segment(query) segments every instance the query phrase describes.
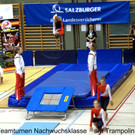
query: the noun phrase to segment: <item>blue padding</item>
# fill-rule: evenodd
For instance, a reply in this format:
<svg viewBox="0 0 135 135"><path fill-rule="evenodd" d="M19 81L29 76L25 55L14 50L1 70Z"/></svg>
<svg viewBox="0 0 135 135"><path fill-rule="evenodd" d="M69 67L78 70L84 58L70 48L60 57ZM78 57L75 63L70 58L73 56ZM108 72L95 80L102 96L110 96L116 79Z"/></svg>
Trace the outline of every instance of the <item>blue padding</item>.
<svg viewBox="0 0 135 135"><path fill-rule="evenodd" d="M124 63L129 63L130 62L135 63L135 58L134 54L133 49L124 49Z"/></svg>
<svg viewBox="0 0 135 135"><path fill-rule="evenodd" d="M77 52L78 64L87 64L88 54L90 50L88 49L79 49Z"/></svg>
<svg viewBox="0 0 135 135"><path fill-rule="evenodd" d="M29 50L30 51L23 51L22 57L23 57L25 64L25 66L33 66L33 52Z"/></svg>
<svg viewBox="0 0 135 135"><path fill-rule="evenodd" d="M109 71L117 64L97 64L97 70L100 71Z"/></svg>
<svg viewBox="0 0 135 135"><path fill-rule="evenodd" d="M122 50L120 49L97 49L97 63L100 64L117 64L122 63ZM89 51L88 49L80 49L80 51L79 49L77 53L78 59L78 64L87 64L88 55Z"/></svg>
<svg viewBox="0 0 135 135"><path fill-rule="evenodd" d="M72 64L70 65L66 68L62 71L88 71L88 64ZM112 69L116 64L97 64L97 71L108 71Z"/></svg>
<svg viewBox="0 0 135 135"><path fill-rule="evenodd" d="M132 70L132 64L130 63L126 64L98 64L98 71L110 71L106 79L107 81L107 83L109 83L112 89L112 93L113 92L118 88L131 72ZM37 79L25 87L25 91L26 93L32 90L43 82L51 76L55 74L56 72L61 71L87 71L87 64L60 64L54 68ZM8 105L11 107L13 106L20 107L26 107L27 103L28 103L29 99L25 99L24 96L20 101L16 101L14 95L14 94L10 96L9 99ZM91 105L88 103L92 102L88 100L94 100L90 98L92 97L88 97L86 98L80 99L82 101L79 101L79 99L78 98L77 103L79 108L79 104L78 102L80 102L80 108L81 106L82 108L81 104L84 104L85 107L89 107Z"/></svg>
<svg viewBox="0 0 135 135"><path fill-rule="evenodd" d="M122 63L122 50L120 49L97 49L97 63L100 64L117 64Z"/></svg>
<svg viewBox="0 0 135 135"><path fill-rule="evenodd" d="M25 93L26 93L41 83L49 77L58 71L61 71L68 67L70 64L59 64L59 65L55 67L51 70L43 75L37 79L35 80L31 83L26 86L25 87Z"/></svg>
<svg viewBox="0 0 135 135"><path fill-rule="evenodd" d="M26 107L29 102L29 99L27 99L23 97L22 96L21 100L16 100L15 98L15 94L14 94L10 96L8 100L8 106L12 107L16 106L14 107Z"/></svg>
<svg viewBox="0 0 135 135"><path fill-rule="evenodd" d="M66 71L64 72L58 72L53 75L44 81L27 93L25 94L25 98L31 98L34 92L37 87L73 87L75 89L74 94L75 97L78 98L83 98L87 97L90 93L90 80L88 76L88 71ZM98 71L97 74L98 79L102 76L107 76L108 74L108 72L106 71L101 71L103 72Z"/></svg>
<svg viewBox="0 0 135 135"><path fill-rule="evenodd" d="M106 79L107 83L111 86L112 89L113 87L113 85L114 87L118 80L119 80L130 70L132 69L132 64L130 63L126 64L119 64L114 67L110 72L109 77L108 75Z"/></svg>
<svg viewBox="0 0 135 135"><path fill-rule="evenodd" d="M37 79L32 82L26 86L25 87L25 93L29 92L29 91L38 85L52 75L58 71L64 70L66 68L71 64L60 64L54 68ZM26 107L29 101L29 99L27 99L23 98L25 97L21 98L22 99L18 101L15 99L15 95L13 94L14 95L9 96L8 102L8 106L11 107L15 107L13 106L20 107Z"/></svg>
<svg viewBox="0 0 135 135"><path fill-rule="evenodd" d="M106 78L106 82L111 86L111 92L114 93L117 89L123 82L131 72L132 70L132 64L130 63L126 64L119 64L113 68L109 74ZM93 102L96 98L96 96L93 97L89 96L85 98L75 98L74 101L76 107L83 108L89 108L93 107Z"/></svg>
<svg viewBox="0 0 135 135"><path fill-rule="evenodd" d="M76 50L65 50L61 51L36 51L35 54L35 64L38 65L57 65L61 63L67 63L76 64L77 62L77 54Z"/></svg>
<svg viewBox="0 0 135 135"><path fill-rule="evenodd" d="M97 100L97 95L93 96L89 96L85 98L79 99L81 98L76 98L74 99L75 107L80 108L93 108L93 103L96 98Z"/></svg>
<svg viewBox="0 0 135 135"><path fill-rule="evenodd" d="M37 87L32 96L29 103L28 102L28 106L25 108L29 111L49 111L64 112L67 110L71 99L74 92L74 88L68 87ZM61 97L58 105L46 105L40 104L41 101L44 95L45 94L62 94L62 96ZM65 98L67 97L68 97L66 101Z"/></svg>
<svg viewBox="0 0 135 135"><path fill-rule="evenodd" d="M59 124L60 123L54 122L49 123L51 122L26 122L18 129L17 130L18 132L11 134L14 135L27 135L25 134L32 135L39 135L40 134L49 135L51 131L55 129ZM23 131L27 131L25 132L23 134ZM20 130L20 134L19 132ZM22 130L22 134L21 132Z"/></svg>

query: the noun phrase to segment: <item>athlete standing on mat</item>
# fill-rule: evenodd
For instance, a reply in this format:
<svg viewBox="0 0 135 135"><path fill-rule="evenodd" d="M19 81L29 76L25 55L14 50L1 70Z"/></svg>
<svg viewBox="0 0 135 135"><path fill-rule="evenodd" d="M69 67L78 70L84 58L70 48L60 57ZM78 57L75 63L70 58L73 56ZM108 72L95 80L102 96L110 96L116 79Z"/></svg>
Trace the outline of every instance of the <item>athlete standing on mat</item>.
<svg viewBox="0 0 135 135"><path fill-rule="evenodd" d="M88 63L89 75L90 79L91 91L91 96L92 96L96 95L97 91L97 85L98 81L97 76L97 70L96 72L97 68L96 55L96 44L94 43L90 43L89 47L90 51L88 55Z"/></svg>
<svg viewBox="0 0 135 135"><path fill-rule="evenodd" d="M101 131L102 133L102 130L107 130L106 129L106 124L104 116L104 111L100 106L100 104L98 100L96 99L94 102L94 107L91 111L91 115L90 126L90 131L93 131L92 124L93 123L95 125L96 129L94 132L97 133ZM103 125L105 127L102 129Z"/></svg>
<svg viewBox="0 0 135 135"><path fill-rule="evenodd" d="M25 67L23 57L21 55L23 52L22 48L18 47L16 47L15 50L15 54L16 54L14 58L14 64L16 68L15 75L16 73L16 81L15 92L15 96L16 100L20 100L22 96L26 95L25 94L24 88L25 82L25 78L24 65Z"/></svg>
<svg viewBox="0 0 135 135"><path fill-rule="evenodd" d="M58 39L59 37L64 35L64 28L63 23L60 17L57 16L57 14L53 16L53 34L55 35L56 41L56 45L58 45Z"/></svg>
<svg viewBox="0 0 135 135"><path fill-rule="evenodd" d="M107 107L109 103L109 99L110 99L110 103L112 107L113 105L113 103L111 95L111 90L109 84L106 84L106 80L105 77L101 77L100 80L100 84L97 89L97 98L99 101L99 94L101 91L101 106L104 110L105 114L105 120L107 121L108 120Z"/></svg>

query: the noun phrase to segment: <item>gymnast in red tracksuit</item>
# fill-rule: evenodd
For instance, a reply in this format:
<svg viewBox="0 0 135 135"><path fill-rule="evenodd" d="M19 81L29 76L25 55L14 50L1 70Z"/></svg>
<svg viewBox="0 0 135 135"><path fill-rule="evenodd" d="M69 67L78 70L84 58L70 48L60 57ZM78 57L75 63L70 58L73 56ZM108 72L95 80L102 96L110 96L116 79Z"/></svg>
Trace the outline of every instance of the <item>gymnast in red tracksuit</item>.
<svg viewBox="0 0 135 135"><path fill-rule="evenodd" d="M96 51L96 44L94 43L90 43L89 47L90 51L88 55L88 63L89 75L90 79L91 91L91 96L92 96L96 95L97 91L97 85L98 81L97 76L97 70L96 72L97 68Z"/></svg>
<svg viewBox="0 0 135 135"><path fill-rule="evenodd" d="M91 111L91 115L90 126L90 131L93 131L92 124L93 122L94 126L95 124L96 130L93 132L98 133L99 131L106 130L106 124L104 116L104 111L100 106L100 104L98 100L96 100L98 99L94 100L94 107ZM104 125L104 129L103 127Z"/></svg>
<svg viewBox="0 0 135 135"><path fill-rule="evenodd" d="M112 107L113 105L113 100L112 102L111 92L110 85L108 84L106 84L106 80L105 77L101 77L100 80L100 85L98 85L97 92L97 98L99 101L99 95L101 91L101 106L104 110L105 114L105 120L107 121L108 120L107 107L109 103L109 99L110 99L110 103Z"/></svg>
<svg viewBox="0 0 135 135"><path fill-rule="evenodd" d="M24 65L25 67L23 57L21 55L23 52L22 48L18 47L16 47L15 50L15 54L16 54L14 58L14 64L16 68L15 75L16 73L16 81L15 92L15 96L16 100L20 100L22 96L26 95L25 94L24 88L25 82L25 78Z"/></svg>

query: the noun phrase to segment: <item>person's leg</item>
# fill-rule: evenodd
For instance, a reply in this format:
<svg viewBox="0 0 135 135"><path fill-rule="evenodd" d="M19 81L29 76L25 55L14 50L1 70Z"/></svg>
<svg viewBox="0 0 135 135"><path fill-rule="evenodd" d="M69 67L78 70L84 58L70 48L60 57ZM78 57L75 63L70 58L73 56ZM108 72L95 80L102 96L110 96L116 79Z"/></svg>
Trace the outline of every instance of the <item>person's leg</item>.
<svg viewBox="0 0 135 135"><path fill-rule="evenodd" d="M96 89L96 94L97 92L98 83L97 74L97 70L95 70L95 77L96 87L95 85Z"/></svg>
<svg viewBox="0 0 135 135"><path fill-rule="evenodd" d="M107 111L104 111L105 121L108 121L108 116Z"/></svg>
<svg viewBox="0 0 135 135"><path fill-rule="evenodd" d="M56 38L56 46L58 46L58 38Z"/></svg>
<svg viewBox="0 0 135 135"><path fill-rule="evenodd" d="M105 121L107 119L106 116L106 110L105 101L105 97L101 97L101 107L102 107L104 111Z"/></svg>
<svg viewBox="0 0 135 135"><path fill-rule="evenodd" d="M23 74L23 89L25 85L25 71Z"/></svg>
<svg viewBox="0 0 135 135"><path fill-rule="evenodd" d="M97 70L95 70L95 77L96 83L98 83L97 74Z"/></svg>
<svg viewBox="0 0 135 135"><path fill-rule="evenodd" d="M25 94L24 88L25 84L25 73L23 73L23 78L21 78L21 87L20 96L24 96Z"/></svg>
<svg viewBox="0 0 135 135"><path fill-rule="evenodd" d="M20 75L16 73L16 81L15 92L15 96L16 100L20 100L21 98L20 94L21 88L21 79Z"/></svg>
<svg viewBox="0 0 135 135"><path fill-rule="evenodd" d="M1 83L3 83L3 77L1 75Z"/></svg>
<svg viewBox="0 0 135 135"><path fill-rule="evenodd" d="M105 97L104 100L104 110L105 116L105 120L108 121L108 120L107 107L109 103L109 97Z"/></svg>
<svg viewBox="0 0 135 135"><path fill-rule="evenodd" d="M97 124L98 130L101 131L103 126L103 122L102 119L98 121Z"/></svg>
<svg viewBox="0 0 135 135"><path fill-rule="evenodd" d="M95 94L95 83L94 70L93 70L91 74L90 79L91 91L91 96L94 96Z"/></svg>
<svg viewBox="0 0 135 135"><path fill-rule="evenodd" d="M102 107L104 111L104 97L101 97L100 101L101 103L101 109Z"/></svg>
<svg viewBox="0 0 135 135"><path fill-rule="evenodd" d="M94 94L93 93L93 97L97 92L97 83L96 70L93 70L91 76L91 83L92 81L91 85L91 89Z"/></svg>
<svg viewBox="0 0 135 135"><path fill-rule="evenodd" d="M59 31L58 29L55 33L56 42L56 46L58 46L58 42L60 37Z"/></svg>
<svg viewBox="0 0 135 135"><path fill-rule="evenodd" d="M93 132L98 132L97 122L100 121L96 118L93 118L93 121L92 121L95 127L96 127L96 131Z"/></svg>

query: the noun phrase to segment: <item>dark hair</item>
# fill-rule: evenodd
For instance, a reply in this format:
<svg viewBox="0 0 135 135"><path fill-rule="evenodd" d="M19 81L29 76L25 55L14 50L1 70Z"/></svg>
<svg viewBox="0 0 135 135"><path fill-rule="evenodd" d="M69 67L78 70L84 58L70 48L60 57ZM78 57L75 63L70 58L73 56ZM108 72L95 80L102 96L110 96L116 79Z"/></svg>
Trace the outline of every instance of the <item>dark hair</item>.
<svg viewBox="0 0 135 135"><path fill-rule="evenodd" d="M101 107L99 100L97 99L95 99L93 103L96 102L98 102L99 103L99 107Z"/></svg>
<svg viewBox="0 0 135 135"><path fill-rule="evenodd" d="M20 47L15 47L14 49L14 53L17 54L20 49Z"/></svg>
<svg viewBox="0 0 135 135"><path fill-rule="evenodd" d="M106 81L106 78L103 76L99 79L102 80Z"/></svg>
<svg viewBox="0 0 135 135"><path fill-rule="evenodd" d="M91 45L92 43L92 48L94 49L91 49L95 52L97 48L96 44L92 42Z"/></svg>
<svg viewBox="0 0 135 135"><path fill-rule="evenodd" d="M60 36L60 35L57 31L55 34L55 38L57 38L57 40Z"/></svg>
<svg viewBox="0 0 135 135"><path fill-rule="evenodd" d="M95 99L94 102L97 101L99 103L100 103L98 99Z"/></svg>
<svg viewBox="0 0 135 135"><path fill-rule="evenodd" d="M91 26L95 27L94 26L93 24L89 24L89 28Z"/></svg>
<svg viewBox="0 0 135 135"><path fill-rule="evenodd" d="M134 22L131 24L135 24L135 20Z"/></svg>

